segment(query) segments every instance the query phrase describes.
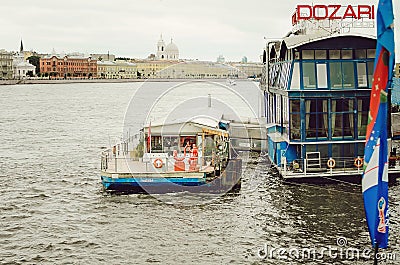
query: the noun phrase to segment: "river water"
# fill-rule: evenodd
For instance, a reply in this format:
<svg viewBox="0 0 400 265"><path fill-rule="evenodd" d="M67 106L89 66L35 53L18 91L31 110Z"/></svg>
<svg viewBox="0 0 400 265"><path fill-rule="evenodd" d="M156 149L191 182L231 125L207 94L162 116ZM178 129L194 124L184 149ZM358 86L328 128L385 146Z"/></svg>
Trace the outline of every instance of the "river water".
<svg viewBox="0 0 400 265"><path fill-rule="evenodd" d="M350 247L360 250L371 249L365 220L360 185L339 184L330 185L297 185L285 183L280 179L268 174L269 164L261 158L255 158L247 164L243 174L242 189L238 192L196 205L171 204L149 195L111 195L103 192L99 174L101 148L110 145L115 138L121 135L126 107L140 83L110 84L93 84L27 85L0 87L0 188L0 264L283 264L289 263L332 264L372 264L371 259L347 260L346 256L334 255L338 237L343 251ZM391 224L390 248L385 252L397 255L397 261L388 261L387 264L398 264L400 260L400 185L394 185L390 190ZM287 260L273 252L272 258L264 255L273 248L284 248L292 253ZM305 248L317 250L316 260L301 255L296 257L296 251ZM251 104L257 104L256 93L247 90L243 92ZM333 255L319 255L322 248L333 248ZM196 195L184 194L172 194L163 196L184 196L188 199L197 200ZM150 99L155 92L150 89L147 95ZM239 92L243 86L239 83L235 88ZM149 86L159 88L159 82ZM347 246L341 243L347 239Z"/></svg>

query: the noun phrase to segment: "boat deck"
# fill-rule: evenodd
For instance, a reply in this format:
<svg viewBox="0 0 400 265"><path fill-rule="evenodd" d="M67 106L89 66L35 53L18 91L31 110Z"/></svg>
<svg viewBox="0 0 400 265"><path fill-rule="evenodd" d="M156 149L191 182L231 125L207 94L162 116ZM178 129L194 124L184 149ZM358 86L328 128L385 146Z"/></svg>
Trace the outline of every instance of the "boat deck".
<svg viewBox="0 0 400 265"><path fill-rule="evenodd" d="M148 177L154 178L155 177L171 177L179 178L188 177L192 178L194 177L203 178L205 174L208 174L214 172L214 167L210 166L205 166L199 167L199 171L191 171L187 170L183 171L174 171L173 159L166 158L163 162L163 166L159 168L154 167L153 163L149 162L136 161L126 158L119 157L121 158L113 158L109 159L106 163L102 164L102 175L115 178L139 177L143 178Z"/></svg>
<svg viewBox="0 0 400 265"><path fill-rule="evenodd" d="M300 171L286 170L282 167L276 167L279 174L284 180L298 182L308 181L315 182L338 181L347 181L357 183L361 183L361 180L363 172L362 169L347 168L333 169L328 169L322 168L317 170L315 169L303 172L304 171ZM400 177L400 165L395 165L397 166L389 168L389 181L392 182Z"/></svg>

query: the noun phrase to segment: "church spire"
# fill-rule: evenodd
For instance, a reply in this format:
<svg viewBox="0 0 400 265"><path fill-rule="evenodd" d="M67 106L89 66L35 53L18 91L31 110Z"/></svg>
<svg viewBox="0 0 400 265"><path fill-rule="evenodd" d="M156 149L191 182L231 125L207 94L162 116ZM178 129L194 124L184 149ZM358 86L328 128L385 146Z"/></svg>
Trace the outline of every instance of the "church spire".
<svg viewBox="0 0 400 265"><path fill-rule="evenodd" d="M21 37L20 48L20 52L23 52L24 51L22 38Z"/></svg>

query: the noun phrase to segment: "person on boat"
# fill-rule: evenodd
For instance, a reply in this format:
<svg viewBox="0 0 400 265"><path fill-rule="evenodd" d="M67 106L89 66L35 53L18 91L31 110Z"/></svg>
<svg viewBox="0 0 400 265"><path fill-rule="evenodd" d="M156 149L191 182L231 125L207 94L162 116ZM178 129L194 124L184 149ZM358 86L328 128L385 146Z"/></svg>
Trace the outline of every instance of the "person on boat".
<svg viewBox="0 0 400 265"><path fill-rule="evenodd" d="M294 172L299 172L300 170L300 166L298 162L296 161L298 160L294 160L292 163L292 168Z"/></svg>

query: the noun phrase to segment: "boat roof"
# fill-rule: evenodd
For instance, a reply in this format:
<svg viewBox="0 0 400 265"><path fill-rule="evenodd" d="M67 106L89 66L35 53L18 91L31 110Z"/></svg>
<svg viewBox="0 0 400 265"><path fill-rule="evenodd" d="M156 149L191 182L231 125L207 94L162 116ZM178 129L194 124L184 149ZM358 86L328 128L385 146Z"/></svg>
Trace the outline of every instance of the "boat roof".
<svg viewBox="0 0 400 265"><path fill-rule="evenodd" d="M310 34L301 34L297 35L293 34L288 34L288 36L282 39L288 49L292 49L303 45L309 43L324 40L343 37L356 37L367 38L372 40L376 40L376 36L368 34L362 33L353 33L355 32L347 33L332 33L324 31L318 31L318 32Z"/></svg>
<svg viewBox="0 0 400 265"><path fill-rule="evenodd" d="M174 120L169 122L157 121L151 122L151 133L161 134L168 135L180 135L189 134L187 135L195 134L201 132L205 132L224 136L228 136L228 132L225 130L219 129L219 120L209 117L196 117L189 120ZM143 127L146 133L149 127L149 123L147 125Z"/></svg>

